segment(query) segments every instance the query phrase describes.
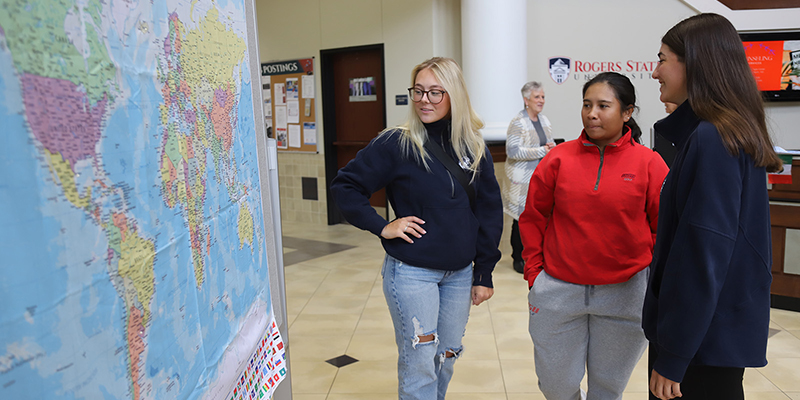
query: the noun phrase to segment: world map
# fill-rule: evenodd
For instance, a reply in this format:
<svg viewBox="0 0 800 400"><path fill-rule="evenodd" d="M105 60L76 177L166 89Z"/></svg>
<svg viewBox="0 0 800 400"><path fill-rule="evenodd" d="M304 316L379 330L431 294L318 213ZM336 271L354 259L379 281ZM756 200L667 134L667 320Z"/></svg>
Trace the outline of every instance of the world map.
<svg viewBox="0 0 800 400"><path fill-rule="evenodd" d="M271 312L250 71L244 0L191 1L139 0L0 0L0 221L0 399L172 399L203 398L227 385L221 374L226 359L237 344L237 335L254 315Z"/></svg>

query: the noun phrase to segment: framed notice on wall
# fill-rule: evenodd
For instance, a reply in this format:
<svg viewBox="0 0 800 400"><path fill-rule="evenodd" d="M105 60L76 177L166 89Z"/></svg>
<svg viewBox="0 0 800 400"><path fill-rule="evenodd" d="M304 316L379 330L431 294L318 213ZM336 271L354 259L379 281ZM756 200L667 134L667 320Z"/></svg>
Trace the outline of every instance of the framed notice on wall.
<svg viewBox="0 0 800 400"><path fill-rule="evenodd" d="M313 71L313 58L265 63L261 63L261 81L264 105L265 127L268 136L276 139L279 151L317 152L317 145L315 115L315 81Z"/></svg>

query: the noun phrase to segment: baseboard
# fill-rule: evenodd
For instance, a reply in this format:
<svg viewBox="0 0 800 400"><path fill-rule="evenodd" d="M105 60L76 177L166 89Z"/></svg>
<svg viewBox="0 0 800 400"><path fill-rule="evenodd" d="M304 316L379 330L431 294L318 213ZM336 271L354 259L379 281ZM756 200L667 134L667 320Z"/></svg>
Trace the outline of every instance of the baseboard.
<svg viewBox="0 0 800 400"><path fill-rule="evenodd" d="M800 312L800 298L796 298L792 297L771 294L771 307L790 311Z"/></svg>

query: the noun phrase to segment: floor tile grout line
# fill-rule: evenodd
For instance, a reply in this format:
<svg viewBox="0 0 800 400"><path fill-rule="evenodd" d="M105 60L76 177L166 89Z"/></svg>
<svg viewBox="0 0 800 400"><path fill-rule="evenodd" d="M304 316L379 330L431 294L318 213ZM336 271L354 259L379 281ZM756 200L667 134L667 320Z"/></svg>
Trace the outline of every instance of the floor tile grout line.
<svg viewBox="0 0 800 400"><path fill-rule="evenodd" d="M508 400L508 389L506 381L506 377L503 371L503 365L502 360L500 354L501 354L497 340L497 333L495 329L493 318L492 308L487 304L486 304L488 315L489 313L489 322L491 327L492 335L496 352L497 350L498 358L497 356L499 367L500 372L503 382L503 389L506 400ZM490 299L486 301L490 301Z"/></svg>
<svg viewBox="0 0 800 400"><path fill-rule="evenodd" d="M308 305L318 292L320 287L330 273L332 271L324 268L320 268L326 270L325 275L320 282L316 287L314 291L311 295L306 301L302 308L298 313L291 325L289 327L289 331L291 331L291 328L303 314L303 313ZM325 394L326 400L329 395L336 378L338 375L338 367ZM287 290L286 297L287 303L289 298L289 293Z"/></svg>
<svg viewBox="0 0 800 400"><path fill-rule="evenodd" d="M372 285L370 291L366 294L366 298L364 302L364 306L362 310L350 336L350 339L344 353L346 356L352 345L355 333L363 317L366 310L366 306L371 296L372 290L375 286L375 282L380 278L382 278L380 274L377 274L376 278L373 280ZM326 396L326 400L330 396L332 388L336 381L340 368L337 368L336 373Z"/></svg>
<svg viewBox="0 0 800 400"><path fill-rule="evenodd" d="M326 399L331 395L331 391L336 381L337 376L338 378L338 373L340 372L340 368L337 367L337 369L334 375L334 377L330 384L326 393L325 394Z"/></svg>
<svg viewBox="0 0 800 400"><path fill-rule="evenodd" d="M293 325L299 316L307 317L312 314L306 314L309 310L310 301L320 294L320 288L322 287L322 283L327 279L341 267L337 263L336 267L330 268L324 268L326 271L321 283L317 285L304 303L298 309L295 319L292 323ZM499 317L505 311L506 305L497 310L494 310L490 307L488 311L489 322L492 326L490 331L493 337L495 347L498 354L497 358L500 363L500 374L504 373L502 361L509 359L501 357L499 346L499 339L498 335L500 331L495 327L493 322L495 317ZM758 369L759 375L765 379L763 382L767 382L774 387L776 392L780 392L787 398L791 398L790 393L796 396L799 391L790 391L794 388L790 386L782 387L775 383L781 381L780 377L784 374L783 365L776 371L782 375L771 374L773 379L768 378L760 369ZM795 322L794 313L785 315L778 315L777 319L783 323L778 323L775 319L770 318L773 328L788 332L795 337L798 337L797 333L800 333L800 328L796 329L791 332L783 326L786 325L791 327ZM352 329L346 352L351 350L354 343L355 333L359 324L371 318L365 315L367 305L373 300L371 294L377 294L377 292L370 290L366 297L366 301L365 304L357 318L355 328ZM321 389L319 394L320 398L331 399L336 398L336 394L331 393L333 385L338 379L338 369L333 376L333 380L329 386L327 394L322 393ZM505 392L505 398L508 400L512 393L508 392L508 383L505 376L503 374L503 384ZM355 246L360 252L363 247L365 251L369 250L364 245L364 243L356 243ZM318 239L326 240L324 236L316 232L310 236ZM786 359L796 359L800 360L800 357L773 357L773 359L781 358ZM373 282L373 288L378 279L381 279L379 273ZM311 261L310 266L316 266L315 264L318 260ZM796 346L789 345L788 349L792 350L796 348ZM778 347L778 351L780 354L785 347ZM791 360L787 365L791 368L793 360ZM507 274L502 275L503 279L509 278ZM341 234L342 231L338 230L334 230L331 232L337 232ZM354 257L359 257L358 253L353 253ZM371 255L371 247L370 246L369 251ZM296 236L302 236L302 231L301 234ZM499 396L499 398L503 398L503 396ZM516 397L516 392L513 393ZM500 264L503 265L502 261Z"/></svg>
<svg viewBox="0 0 800 400"><path fill-rule="evenodd" d="M783 326L776 321L774 320L770 317L770 322L776 326L781 330L784 331L788 331L787 329L783 328Z"/></svg>
<svg viewBox="0 0 800 400"><path fill-rule="evenodd" d="M320 287L330 273L330 270L326 270L325 275L317 286L314 291L311 295L306 301L302 308L298 313L291 325L289 325L289 330L291 330L291 327L303 313L310 302L318 292ZM286 300L288 303L289 294L287 290L286 296Z"/></svg>
<svg viewBox="0 0 800 400"><path fill-rule="evenodd" d="M349 351L351 346L352 346L354 337L355 336L355 332L358 328L358 326L364 316L364 312L366 311L366 306L369 301L371 292L366 295L366 298L364 302L364 307L359 315L358 321L357 321L352 333L350 336L350 340L346 349L345 350L345 355ZM375 282L373 281L372 286L374 289L374 286Z"/></svg>
<svg viewBox="0 0 800 400"><path fill-rule="evenodd" d="M791 396L782 388L774 381L765 374L761 372L761 368L752 368L757 372L765 379L769 382L775 387L785 396L791 400ZM776 321L770 316L770 322L776 325L782 331L792 334L789 330L786 329L780 324ZM786 357L789 358L795 358L793 357ZM783 358L782 356L777 358Z"/></svg>
<svg viewBox="0 0 800 400"><path fill-rule="evenodd" d="M766 375L761 372L761 370L764 367L760 368L751 368L757 372L768 381L775 387L783 394L788 398L792 399L791 398L783 388L782 388L775 382ZM747 392L745 392L745 395L747 395Z"/></svg>

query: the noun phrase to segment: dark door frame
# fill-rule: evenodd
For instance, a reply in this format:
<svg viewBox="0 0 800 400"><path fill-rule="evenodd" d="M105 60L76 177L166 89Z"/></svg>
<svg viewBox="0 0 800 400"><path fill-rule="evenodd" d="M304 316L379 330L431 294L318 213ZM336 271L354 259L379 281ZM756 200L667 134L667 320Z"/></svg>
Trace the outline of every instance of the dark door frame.
<svg viewBox="0 0 800 400"><path fill-rule="evenodd" d="M338 224L345 220L342 216L332 197L330 190L331 182L338 172L337 161L337 150L333 143L337 140L336 123L336 114L334 93L333 70L331 60L333 56L341 53L368 50L379 50L381 57L381 81L383 86L380 91L383 95L378 100L383 104L384 112L384 118L383 125L386 126L386 93L384 44L378 44L321 50L320 51L321 95L323 110L322 114L324 134L325 170L328 225Z"/></svg>

